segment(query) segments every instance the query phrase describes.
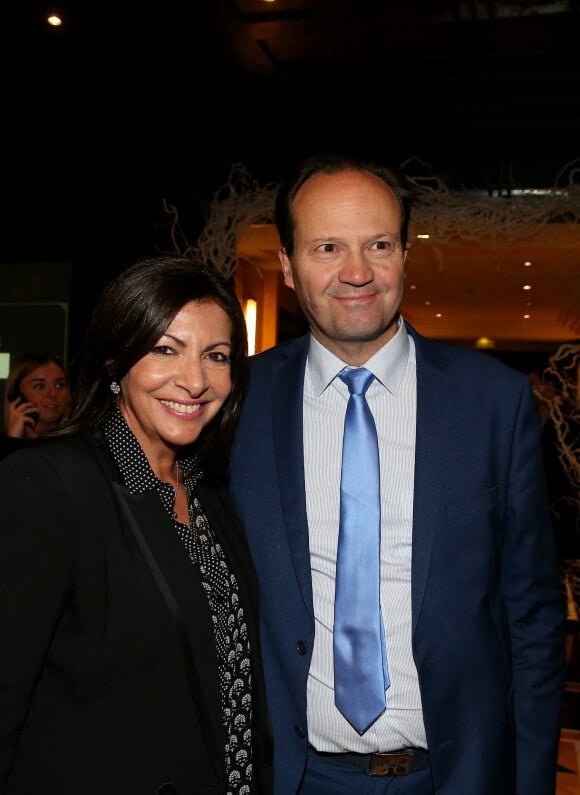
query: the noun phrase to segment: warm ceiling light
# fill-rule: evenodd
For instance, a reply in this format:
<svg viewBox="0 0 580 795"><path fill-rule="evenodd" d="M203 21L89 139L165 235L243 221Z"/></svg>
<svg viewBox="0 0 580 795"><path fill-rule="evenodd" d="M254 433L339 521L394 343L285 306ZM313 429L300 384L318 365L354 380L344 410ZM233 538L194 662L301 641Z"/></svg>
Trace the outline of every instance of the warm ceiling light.
<svg viewBox="0 0 580 795"><path fill-rule="evenodd" d="M524 314L523 317L525 319L530 319L531 315L529 314Z"/></svg>
<svg viewBox="0 0 580 795"><path fill-rule="evenodd" d="M532 285L526 284L525 286L524 284L522 289L528 291L532 289Z"/></svg>
<svg viewBox="0 0 580 795"><path fill-rule="evenodd" d="M532 262L530 261L525 261L524 264L525 267L530 267L532 264Z"/></svg>
<svg viewBox="0 0 580 795"><path fill-rule="evenodd" d="M51 14L47 19L48 24L52 26L58 26L62 25L62 21L61 17L55 14Z"/></svg>
<svg viewBox="0 0 580 795"><path fill-rule="evenodd" d="M416 235L417 239L429 239L431 235L427 234L418 234Z"/></svg>
<svg viewBox="0 0 580 795"><path fill-rule="evenodd" d="M495 341L489 338L485 337L481 337L477 339L475 344L477 349L493 349L495 346Z"/></svg>
<svg viewBox="0 0 580 795"><path fill-rule="evenodd" d="M442 316L442 313L436 313L436 317L439 318L443 317Z"/></svg>
<svg viewBox="0 0 580 795"><path fill-rule="evenodd" d="M411 290L415 290L417 289L417 285L413 284L409 286L410 291Z"/></svg>

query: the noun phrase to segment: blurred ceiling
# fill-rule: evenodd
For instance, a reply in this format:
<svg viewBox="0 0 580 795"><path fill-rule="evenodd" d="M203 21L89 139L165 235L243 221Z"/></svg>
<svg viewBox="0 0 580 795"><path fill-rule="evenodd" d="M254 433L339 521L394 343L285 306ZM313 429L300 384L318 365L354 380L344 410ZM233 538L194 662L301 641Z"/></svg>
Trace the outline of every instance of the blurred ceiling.
<svg viewBox="0 0 580 795"><path fill-rule="evenodd" d="M363 148L397 164L415 156L434 166L449 182L474 187L551 184L562 166L580 154L580 14L578 0L541 1L413 0L152 0L148 4L103 6L91 0L28 0L9 9L18 21L0 27L8 68L3 78L7 89L19 92L18 110L49 133L93 135L93 159L124 157L129 167L150 165L156 177L158 168L198 167L189 179L221 164L222 174L233 159L243 159L261 178L278 178L288 162L318 148ZM62 12L63 25L51 29L45 21L51 9ZM142 161L135 154L143 146Z"/></svg>
<svg viewBox="0 0 580 795"><path fill-rule="evenodd" d="M7 150L2 176L11 211L4 215L9 249L42 255L43 238L60 255L80 257L87 268L115 251L130 256L158 241L166 198L179 207L192 235L214 193L226 180L232 163L243 162L261 183L278 182L292 162L319 149L360 149L392 165L421 161L453 189L509 195L514 189L551 188L580 156L580 2L364 0L152 0L148 5L103 7L90 0L62 0L53 4L30 0L12 8L14 21L1 29ZM416 241L408 257L407 316L425 333L462 339L491 334L506 340L567 340L579 336L580 256L577 224L561 233L531 235L522 243L494 241L493 249L456 238L434 242ZM529 298L521 293L523 260L532 261L524 280L533 282L533 318L522 320ZM50 11L62 12L63 26L49 29L44 20ZM86 241L72 249L71 240L80 233ZM445 317L449 334L437 333Z"/></svg>

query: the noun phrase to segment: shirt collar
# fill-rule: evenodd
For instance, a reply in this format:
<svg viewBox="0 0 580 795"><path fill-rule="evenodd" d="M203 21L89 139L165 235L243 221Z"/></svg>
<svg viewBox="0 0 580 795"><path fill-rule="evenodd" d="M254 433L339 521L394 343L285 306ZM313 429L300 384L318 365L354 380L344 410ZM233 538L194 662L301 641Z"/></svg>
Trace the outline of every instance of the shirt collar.
<svg viewBox="0 0 580 795"><path fill-rule="evenodd" d="M389 392L397 395L410 352L410 341L403 319L399 315L397 333L363 365L371 371ZM311 334L307 362L307 366L314 392L319 397L339 373L348 365L326 348Z"/></svg>
<svg viewBox="0 0 580 795"><path fill-rule="evenodd" d="M142 493L150 491L166 491L169 496L174 496L173 490L171 486L158 478L153 471L146 456L137 439L127 424L116 403L103 419L102 428L112 455L119 470L123 481L131 494ZM188 494L200 474L196 472L195 458L185 458L180 461L181 469Z"/></svg>

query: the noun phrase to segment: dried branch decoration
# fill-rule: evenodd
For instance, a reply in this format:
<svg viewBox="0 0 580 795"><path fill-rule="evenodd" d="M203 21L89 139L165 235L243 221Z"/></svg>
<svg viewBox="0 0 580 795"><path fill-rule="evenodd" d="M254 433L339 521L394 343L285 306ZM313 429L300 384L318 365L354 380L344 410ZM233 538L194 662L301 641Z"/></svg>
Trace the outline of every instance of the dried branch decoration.
<svg viewBox="0 0 580 795"><path fill-rule="evenodd" d="M544 229L548 238L550 224L556 222L575 225L580 223L580 160L573 161L562 168L550 191L511 191L509 195L491 195L486 191L450 190L443 181L429 172L430 167L416 159L404 162L403 168L414 162L424 167L425 173L419 176L409 177L415 196L410 236L428 228L434 240L455 238L475 242L482 239L499 241L523 239L536 233L539 227ZM242 163L233 163L227 183L214 192L209 208L208 220L196 243L192 244L185 240L179 225L179 216L175 207L165 207L166 212L173 216L172 241L176 251L185 255L192 254L211 264L229 279L237 268L237 245L242 232L249 224L273 222L275 198L279 185L275 183L260 185Z"/></svg>

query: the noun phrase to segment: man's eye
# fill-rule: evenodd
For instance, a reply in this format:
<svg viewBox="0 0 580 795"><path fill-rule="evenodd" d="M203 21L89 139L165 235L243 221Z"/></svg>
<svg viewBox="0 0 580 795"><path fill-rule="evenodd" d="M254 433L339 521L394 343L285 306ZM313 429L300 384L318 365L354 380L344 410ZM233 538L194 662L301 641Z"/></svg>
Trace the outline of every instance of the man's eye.
<svg viewBox="0 0 580 795"><path fill-rule="evenodd" d="M389 251L393 251L393 246L391 242L389 241L376 241L375 246L380 250Z"/></svg>
<svg viewBox="0 0 580 795"><path fill-rule="evenodd" d="M317 250L322 253L333 253L337 250L335 244L330 243L326 243L319 246Z"/></svg>

